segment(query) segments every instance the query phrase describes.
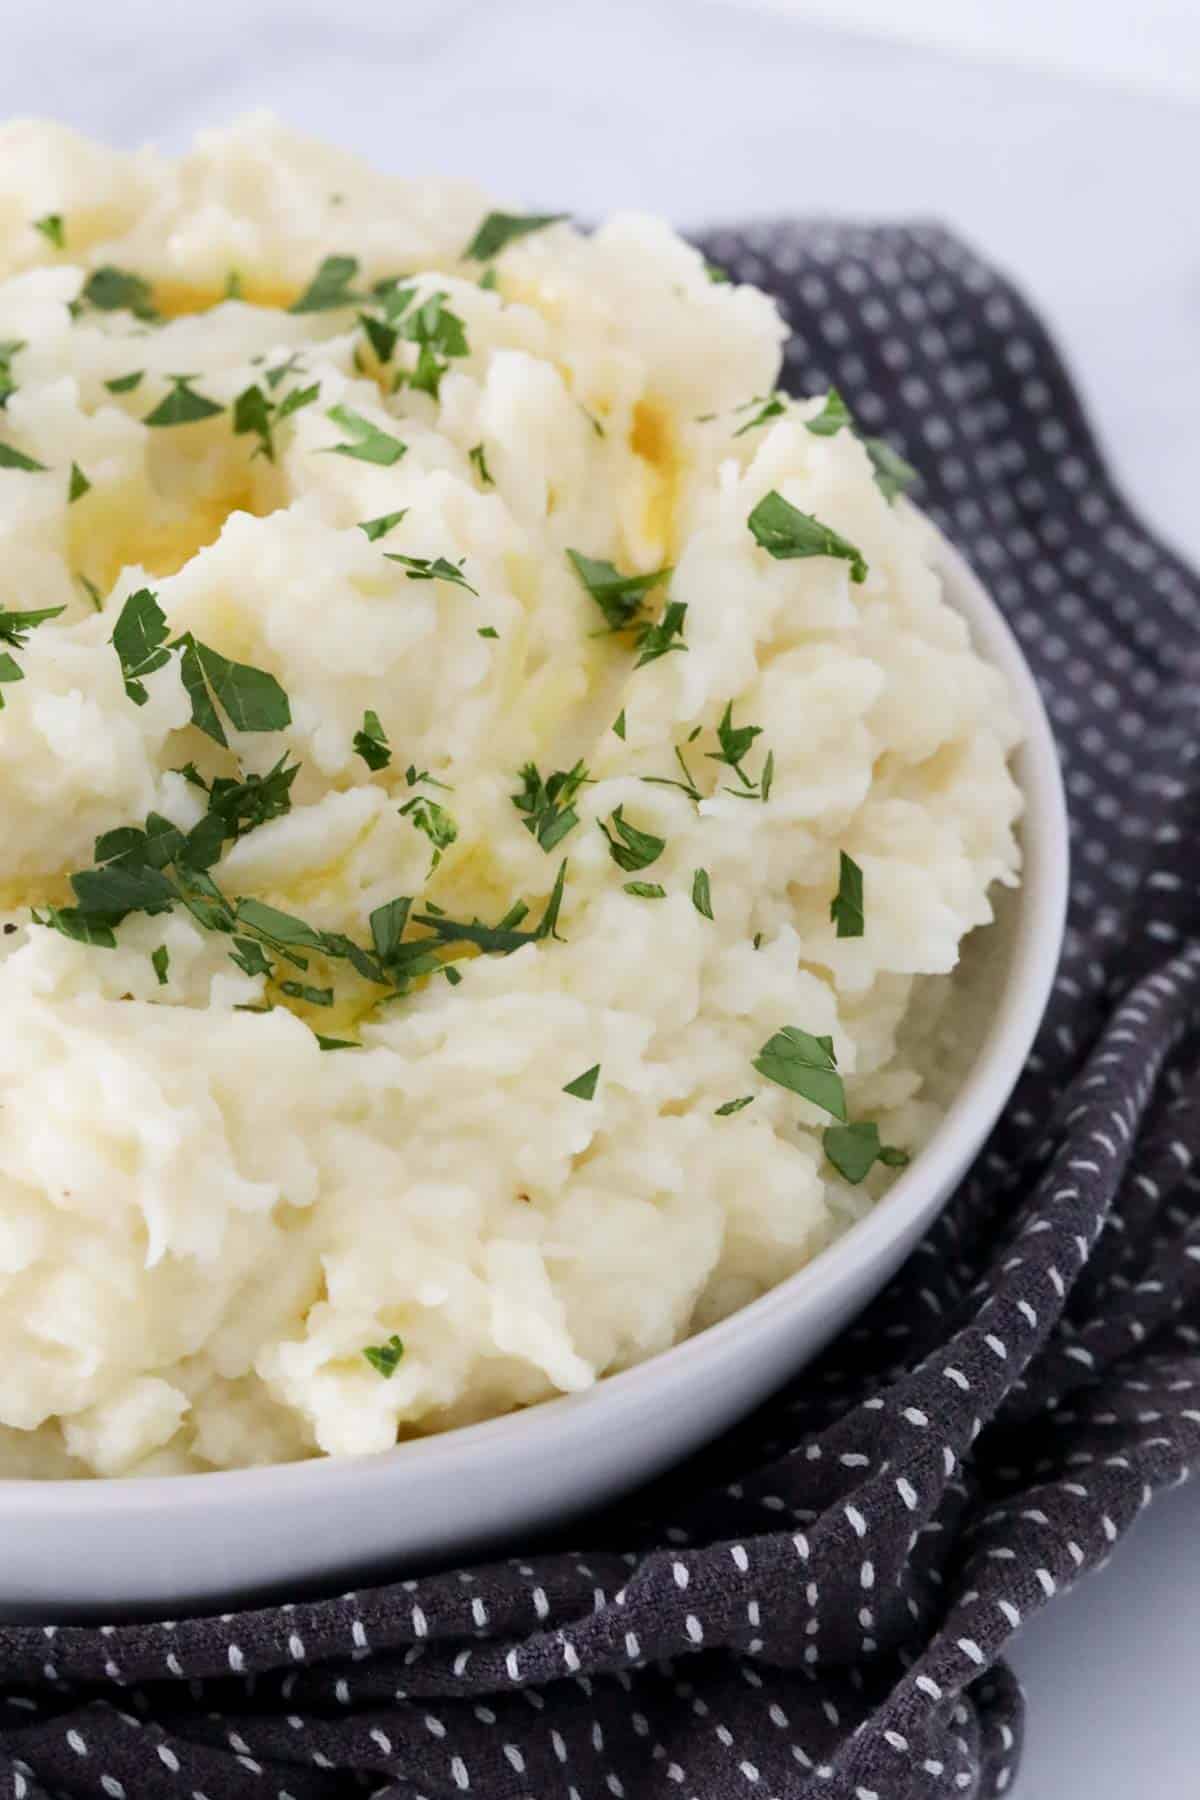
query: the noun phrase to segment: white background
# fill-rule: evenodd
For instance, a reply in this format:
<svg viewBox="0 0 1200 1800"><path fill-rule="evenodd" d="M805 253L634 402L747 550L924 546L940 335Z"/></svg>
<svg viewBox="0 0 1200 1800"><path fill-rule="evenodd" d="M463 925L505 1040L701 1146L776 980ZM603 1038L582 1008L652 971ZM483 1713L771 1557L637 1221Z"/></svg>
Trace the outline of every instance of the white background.
<svg viewBox="0 0 1200 1800"><path fill-rule="evenodd" d="M0 115L48 113L124 146L151 139L176 149L197 129L262 104L391 168L477 176L508 200L567 207L588 216L630 204L662 211L684 224L812 212L942 218L1015 275L1049 320L1075 370L1120 476L1146 517L1187 553L1200 559L1200 248L1195 193L1200 164L1200 5L1186 0L906 0L677 0L612 0L596 6L546 0L200 0L56 0L54 6L1 3ZM1025 1628L1013 1656L1030 1689L1030 1736L1018 1800L1193 1800L1200 1791L1200 1732L1194 1691L1200 1672L1200 1487L1162 1499L1102 1573Z"/></svg>

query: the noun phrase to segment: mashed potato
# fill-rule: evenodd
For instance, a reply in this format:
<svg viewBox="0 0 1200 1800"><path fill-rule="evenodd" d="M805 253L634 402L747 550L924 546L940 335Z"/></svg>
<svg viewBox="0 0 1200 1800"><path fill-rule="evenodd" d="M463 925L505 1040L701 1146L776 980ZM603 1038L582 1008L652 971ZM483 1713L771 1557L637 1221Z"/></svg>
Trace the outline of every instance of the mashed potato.
<svg viewBox="0 0 1200 1800"><path fill-rule="evenodd" d="M722 282L660 221L622 215L593 232L495 213L474 190L387 178L256 119L202 141L182 162L116 154L40 124L0 132L0 803L0 1423L6 1472L37 1476L187 1470L364 1450L573 1390L661 1350L795 1272L871 1204L938 1117L900 1034L917 984L955 969L964 935L990 919L992 884L1016 881L1015 721L1004 686L942 598L932 535L834 397L774 399L785 326L764 294Z"/></svg>

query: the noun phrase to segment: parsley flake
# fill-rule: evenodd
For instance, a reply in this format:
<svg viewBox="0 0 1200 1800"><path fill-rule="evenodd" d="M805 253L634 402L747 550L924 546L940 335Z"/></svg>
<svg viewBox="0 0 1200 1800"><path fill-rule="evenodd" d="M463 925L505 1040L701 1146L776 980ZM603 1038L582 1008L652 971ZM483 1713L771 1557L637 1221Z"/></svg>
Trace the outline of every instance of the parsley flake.
<svg viewBox="0 0 1200 1800"><path fill-rule="evenodd" d="M68 504L73 504L90 490L91 484L84 472L80 469L77 463L72 462L69 480L68 493Z"/></svg>
<svg viewBox="0 0 1200 1800"><path fill-rule="evenodd" d="M863 902L863 874L858 864L843 851L839 853L839 880L837 892L830 904L830 918L836 925L837 938L855 938L864 936L865 924Z"/></svg>
<svg viewBox="0 0 1200 1800"><path fill-rule="evenodd" d="M394 466L404 455L408 447L398 439L382 431L366 418L344 405L338 405L328 410L327 416L346 431L352 441L326 447L324 453L336 454L384 467Z"/></svg>
<svg viewBox="0 0 1200 1800"><path fill-rule="evenodd" d="M623 806L617 806L611 817L611 826L600 819L596 822L608 842L610 855L619 868L629 873L635 873L653 864L667 847L665 839L635 828L623 818Z"/></svg>
<svg viewBox="0 0 1200 1800"><path fill-rule="evenodd" d="M562 1092L584 1101L591 1101L595 1096L601 1065L596 1064L563 1087Z"/></svg>
<svg viewBox="0 0 1200 1800"><path fill-rule="evenodd" d="M636 670L671 652L687 650L687 645L681 640L687 612L687 603L670 601L658 621L639 626L635 642L639 653L634 666Z"/></svg>
<svg viewBox="0 0 1200 1800"><path fill-rule="evenodd" d="M647 899L661 899L666 897L666 890L661 884L640 882L635 881L623 884L623 891L632 896Z"/></svg>
<svg viewBox="0 0 1200 1800"><path fill-rule="evenodd" d="M399 809L400 815L410 817L413 825L427 837L433 847L431 870L437 868L443 851L456 841L458 834L457 823L449 812L439 804L423 796L419 796L407 802Z"/></svg>
<svg viewBox="0 0 1200 1800"><path fill-rule="evenodd" d="M190 384L198 377L190 375L172 375L167 378L172 384L170 391L142 421L146 426L154 428L174 427L198 422L217 415L225 410L224 406L195 391Z"/></svg>
<svg viewBox="0 0 1200 1800"><path fill-rule="evenodd" d="M11 446L0 443L0 469L9 469L28 472L45 472L46 465Z"/></svg>
<svg viewBox="0 0 1200 1800"><path fill-rule="evenodd" d="M716 732L720 746L719 752L707 753L709 759L726 764L731 767L746 789L751 789L754 785L741 766L756 737L761 735L762 727L752 726L734 727L732 720L732 702L728 702Z"/></svg>
<svg viewBox="0 0 1200 1800"><path fill-rule="evenodd" d="M708 872L702 868L695 870L691 895L694 907L703 916L711 921L714 917L711 900L710 879Z"/></svg>
<svg viewBox="0 0 1200 1800"><path fill-rule="evenodd" d="M378 771L388 766L391 760L391 751L386 734L378 716L374 711L367 709L364 713L362 726L353 738L353 748L372 771Z"/></svg>
<svg viewBox="0 0 1200 1800"><path fill-rule="evenodd" d="M320 1052L331 1052L362 1047L358 1041L336 1038L318 1033L314 1033Z"/></svg>
<svg viewBox="0 0 1200 1800"><path fill-rule="evenodd" d="M580 821L572 803L588 779L588 771L581 760L571 769L557 771L543 780L535 764L529 762L519 771L523 791L512 796L514 806L525 816L523 822L543 850L549 854Z"/></svg>
<svg viewBox="0 0 1200 1800"><path fill-rule="evenodd" d="M823 1108L841 1122L846 1122L846 1105L843 1081L838 1073L832 1039L826 1036L817 1037L797 1027L787 1026L770 1038L753 1061L754 1068L769 1079Z"/></svg>
<svg viewBox="0 0 1200 1800"><path fill-rule="evenodd" d="M90 273L81 293L82 302L97 310L106 311L127 310L144 321L154 320L158 316L153 306L151 285L139 275L111 265L103 265Z"/></svg>
<svg viewBox="0 0 1200 1800"><path fill-rule="evenodd" d="M625 741L626 737L626 718L625 709L622 708L611 728L613 732L620 740Z"/></svg>
<svg viewBox="0 0 1200 1800"><path fill-rule="evenodd" d="M771 419L783 415L786 409L786 397L778 393L773 393L765 398L759 397L747 403L737 411L743 411L758 405L759 411L739 427L733 435L739 437L765 424Z"/></svg>
<svg viewBox="0 0 1200 1800"><path fill-rule="evenodd" d="M516 215L494 210L485 217L464 252L464 258L479 261L488 261L497 256L512 242L566 219L569 215L563 213L536 215Z"/></svg>
<svg viewBox="0 0 1200 1800"><path fill-rule="evenodd" d="M590 558L575 550L567 549L567 557L586 590L599 607L610 631L617 632L634 624L650 591L673 572L667 567L643 574L622 576L611 562Z"/></svg>
<svg viewBox="0 0 1200 1800"><path fill-rule="evenodd" d="M479 592L466 580L461 567L442 557L432 559L408 556L398 553L384 553L386 559L398 563L405 568L408 580L442 580L459 586L477 597Z"/></svg>
<svg viewBox="0 0 1200 1800"><path fill-rule="evenodd" d="M144 588L127 597L110 638L117 652L128 697L140 706L149 698L142 678L167 664L171 653L166 647L169 631L166 619L153 592Z"/></svg>
<svg viewBox="0 0 1200 1800"><path fill-rule="evenodd" d="M849 561L851 580L861 584L869 571L861 552L831 528L794 507L773 489L758 504L748 516L748 527L758 543L774 558L782 560L817 557L830 557Z"/></svg>
<svg viewBox="0 0 1200 1800"><path fill-rule="evenodd" d="M65 248L65 228L63 216L55 211L33 221L33 227L56 249L61 250Z"/></svg>
<svg viewBox="0 0 1200 1800"><path fill-rule="evenodd" d="M882 1145L877 1124L864 1121L830 1127L824 1131L822 1141L826 1157L836 1170L849 1182L856 1185L865 1179L877 1162L892 1168L903 1168L910 1160L908 1153L894 1147Z"/></svg>
<svg viewBox="0 0 1200 1800"><path fill-rule="evenodd" d="M106 380L104 385L107 390L115 395L135 391L144 377L145 370L136 370L121 376Z"/></svg>
<svg viewBox="0 0 1200 1800"><path fill-rule="evenodd" d="M486 486L493 486L494 482L487 463L484 446L481 442L473 447L469 452L469 460L476 470L482 484Z"/></svg>
<svg viewBox="0 0 1200 1800"><path fill-rule="evenodd" d="M862 440L871 461L876 484L885 500L891 503L918 480L917 471L882 438L873 437Z"/></svg>
<svg viewBox="0 0 1200 1800"><path fill-rule="evenodd" d="M853 427L852 415L838 391L831 387L826 396L822 410L814 417L805 421L806 428L811 434L819 436L832 436L842 429Z"/></svg>
<svg viewBox="0 0 1200 1800"><path fill-rule="evenodd" d="M377 541L383 537L406 516L407 507L366 521L359 522L358 527L365 535L370 542Z"/></svg>
<svg viewBox="0 0 1200 1800"><path fill-rule="evenodd" d="M272 674L249 665L234 662L196 639L191 632L184 634L172 648L181 648L181 675L192 705L192 722L218 744L227 745L228 740L218 712L218 705L236 730L251 732L283 730L292 722L288 696Z"/></svg>
<svg viewBox="0 0 1200 1800"><path fill-rule="evenodd" d="M166 946L160 945L151 954L151 963L159 985L163 986L167 985L169 965L169 952Z"/></svg>
<svg viewBox="0 0 1200 1800"><path fill-rule="evenodd" d="M404 1354L404 1346L400 1337L393 1333L385 1344L365 1347L362 1352L363 1356L379 1375L389 1380L395 1372ZM322 1048L334 1047L335 1040L323 1040ZM335 1047L343 1047L339 1042Z"/></svg>
<svg viewBox="0 0 1200 1800"><path fill-rule="evenodd" d="M290 313L299 314L331 310L354 304L359 297L351 289L350 285L358 274L359 264L354 256L332 255L324 258L309 284L289 308Z"/></svg>
<svg viewBox="0 0 1200 1800"><path fill-rule="evenodd" d="M66 608L59 607L26 611L18 611L0 608L0 640L16 649L24 649L29 631L46 620L60 615ZM24 680L24 673L13 657L6 651L0 654L0 686ZM5 706L3 695L0 691L0 711Z"/></svg>
<svg viewBox="0 0 1200 1800"><path fill-rule="evenodd" d="M728 1116L738 1113L753 1103L754 1095L740 1097L726 1102L714 1109L714 1116Z"/></svg>
<svg viewBox="0 0 1200 1800"><path fill-rule="evenodd" d="M11 364L13 358L26 346L22 340L0 340L0 411L5 408L10 397L16 390L16 384L12 376Z"/></svg>

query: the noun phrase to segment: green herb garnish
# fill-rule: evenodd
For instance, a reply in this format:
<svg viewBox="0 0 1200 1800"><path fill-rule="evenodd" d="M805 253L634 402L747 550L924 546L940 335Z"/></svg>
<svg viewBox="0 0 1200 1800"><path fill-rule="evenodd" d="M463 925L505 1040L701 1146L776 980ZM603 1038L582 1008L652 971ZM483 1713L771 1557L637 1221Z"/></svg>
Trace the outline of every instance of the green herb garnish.
<svg viewBox="0 0 1200 1800"><path fill-rule="evenodd" d="M383 515L371 520L359 522L358 527L371 542L379 540L404 518L408 509L404 508L394 512Z"/></svg>
<svg viewBox="0 0 1200 1800"><path fill-rule="evenodd" d="M611 728L613 732L620 740L625 741L626 737L626 718L625 709L622 708Z"/></svg>
<svg viewBox="0 0 1200 1800"><path fill-rule="evenodd" d="M81 301L100 311L128 310L145 322L158 318L152 302L152 290L150 284L140 276L111 265L104 265L92 271L81 292Z"/></svg>
<svg viewBox="0 0 1200 1800"><path fill-rule="evenodd" d="M487 214L464 252L464 258L480 261L488 261L501 253L510 243L568 217L565 213L537 215L517 215L497 211Z"/></svg>
<svg viewBox="0 0 1200 1800"><path fill-rule="evenodd" d="M187 632L172 647L182 649L181 675L192 705L192 722L221 746L229 743L218 712L219 706L236 730L251 732L283 730L292 722L288 697L274 676L253 666L235 663Z"/></svg>
<svg viewBox="0 0 1200 1800"><path fill-rule="evenodd" d="M353 738L353 748L372 771L378 771L388 766L391 760L391 751L386 734L378 716L374 711L367 709L364 713L362 726Z"/></svg>
<svg viewBox="0 0 1200 1800"><path fill-rule="evenodd" d="M77 463L72 461L68 487L68 504L73 504L90 490L91 484L84 472L80 469Z"/></svg>
<svg viewBox="0 0 1200 1800"><path fill-rule="evenodd" d="M759 1073L829 1112L842 1123L846 1121L846 1105L843 1081L837 1071L832 1039L826 1036L817 1037L799 1028L788 1026L772 1036L754 1059L753 1066Z"/></svg>
<svg viewBox="0 0 1200 1800"><path fill-rule="evenodd" d="M0 443L0 469L10 469L29 472L44 472L46 465L11 446Z"/></svg>
<svg viewBox="0 0 1200 1800"><path fill-rule="evenodd" d="M687 611L687 603L671 601L667 605L660 619L653 623L647 623L638 627L635 643L639 652L634 668L638 669L671 652L688 650L682 638Z"/></svg>
<svg viewBox="0 0 1200 1800"><path fill-rule="evenodd" d="M63 215L53 212L33 221L33 227L56 249L61 250L65 248L65 228Z"/></svg>
<svg viewBox="0 0 1200 1800"><path fill-rule="evenodd" d="M166 647L169 631L166 619L153 592L144 588L127 597L110 638L120 661L127 696L138 705L144 705L148 697L142 678L167 664L171 651Z"/></svg>
<svg viewBox="0 0 1200 1800"><path fill-rule="evenodd" d="M136 370L121 376L106 380L104 385L107 390L114 394L122 394L136 390L144 377L145 370Z"/></svg>
<svg viewBox="0 0 1200 1800"><path fill-rule="evenodd" d="M563 1092L584 1101L591 1101L595 1095L601 1064L596 1064L562 1088Z"/></svg>
<svg viewBox="0 0 1200 1800"><path fill-rule="evenodd" d="M458 833L457 823L448 811L437 803L421 795L409 801L399 809L400 815L410 817L414 827L424 833L433 847L433 858L430 869L436 869L441 859L442 852L456 841Z"/></svg>
<svg viewBox="0 0 1200 1800"><path fill-rule="evenodd" d="M290 313L298 314L337 309L353 304L359 297L349 288L358 273L358 260L352 256L332 255L324 258L310 283L289 308Z"/></svg>
<svg viewBox="0 0 1200 1800"><path fill-rule="evenodd" d="M830 557L849 561L851 580L861 584L868 574L866 562L857 548L814 517L798 510L775 491L770 491L748 517L748 527L758 543L774 558L782 560L817 557Z"/></svg>
<svg viewBox="0 0 1200 1800"><path fill-rule="evenodd" d="M852 416L839 392L831 387L828 392L821 412L811 419L805 421L806 429L815 436L832 436L844 428L853 428Z"/></svg>
<svg viewBox="0 0 1200 1800"><path fill-rule="evenodd" d="M408 580L441 580L460 586L477 597L478 592L465 578L462 572L461 564L457 565L442 557L432 559L408 556L398 553L384 553L386 559L398 563L405 568Z"/></svg>
<svg viewBox="0 0 1200 1800"><path fill-rule="evenodd" d="M839 855L839 880L837 892L830 904L830 918L836 925L837 938L854 938L863 936L865 926L863 900L863 874L858 864L843 851Z"/></svg>
<svg viewBox="0 0 1200 1800"><path fill-rule="evenodd" d="M735 438L764 425L770 420L783 414L786 409L786 396L778 393L774 393L764 398L760 396L737 409L739 412L755 406L759 407L759 411L742 425L733 434Z"/></svg>
<svg viewBox="0 0 1200 1800"><path fill-rule="evenodd" d="M754 1096L743 1096L726 1102L714 1109L714 1116L728 1116L738 1113L753 1103Z"/></svg>
<svg viewBox="0 0 1200 1800"><path fill-rule="evenodd" d="M732 702L728 702L717 730L720 751L708 753L708 758L730 766L747 790L754 786L741 765L757 736L761 735L762 727L752 726L734 727L732 720Z"/></svg>
<svg viewBox="0 0 1200 1800"><path fill-rule="evenodd" d="M890 503L906 491L918 478L917 471L883 439L871 436L862 440L871 461L876 484L884 498Z"/></svg>
<svg viewBox="0 0 1200 1800"><path fill-rule="evenodd" d="M822 1141L826 1158L849 1183L857 1184L864 1180L878 1161L887 1167L898 1168L906 1166L910 1159L908 1153L894 1147L881 1145L878 1127L875 1122L864 1122L829 1127L824 1131Z"/></svg>
<svg viewBox="0 0 1200 1800"><path fill-rule="evenodd" d="M590 558L575 550L567 549L567 557L586 590L599 607L610 630L615 632L627 628L636 621L648 593L671 574L671 569L666 567L643 574L622 576L611 562Z"/></svg>
<svg viewBox="0 0 1200 1800"><path fill-rule="evenodd" d="M24 649L30 631L47 620L59 616L66 608L62 606L49 608L22 611L0 608L0 641L16 649ZM7 651L0 654L0 686L24 680L24 673L13 657ZM0 711L4 708L4 693L0 690Z"/></svg>
<svg viewBox="0 0 1200 1800"><path fill-rule="evenodd" d="M395 1372L404 1354L404 1344L398 1335L392 1334L385 1344L365 1347L362 1352L363 1356L378 1373L386 1379L390 1378ZM332 1040L324 1040L321 1048L346 1047L343 1043Z"/></svg>
<svg viewBox="0 0 1200 1800"><path fill-rule="evenodd" d="M398 439L382 431L366 418L344 405L338 405L328 410L327 416L348 433L351 441L328 446L323 453L336 454L384 467L394 466L406 452L407 446Z"/></svg>
<svg viewBox="0 0 1200 1800"><path fill-rule="evenodd" d="M482 484L486 486L494 485L493 478L488 467L484 446L481 442L473 447L469 452L469 460L476 470Z"/></svg>
<svg viewBox="0 0 1200 1800"><path fill-rule="evenodd" d="M580 760L571 770L554 772L543 781L534 763L525 764L520 772L522 791L512 796L514 806L524 815L525 826L548 854L580 822L572 804L588 778L588 770Z"/></svg>
<svg viewBox="0 0 1200 1800"><path fill-rule="evenodd" d="M169 952L166 946L159 945L151 954L151 963L160 986L165 986L168 980L169 958Z"/></svg>
<svg viewBox="0 0 1200 1800"><path fill-rule="evenodd" d="M198 377L190 375L172 375L167 378L172 384L170 391L164 398L142 421L146 426L156 428L174 427L198 422L217 415L225 410L224 406L195 391L190 384Z"/></svg>
<svg viewBox="0 0 1200 1800"><path fill-rule="evenodd" d="M600 819L596 822L608 842L610 855L620 868L629 873L640 871L655 862L665 849L666 841L656 835L638 830L623 819L623 806L617 806L611 817L611 826Z"/></svg>
<svg viewBox="0 0 1200 1800"><path fill-rule="evenodd" d="M691 898L694 906L700 914L710 920L714 918L711 901L710 880L707 870L697 869L694 873Z"/></svg>
<svg viewBox="0 0 1200 1800"><path fill-rule="evenodd" d="M634 881L623 884L623 891L632 896L647 899L661 899L666 897L666 889L660 884Z"/></svg>

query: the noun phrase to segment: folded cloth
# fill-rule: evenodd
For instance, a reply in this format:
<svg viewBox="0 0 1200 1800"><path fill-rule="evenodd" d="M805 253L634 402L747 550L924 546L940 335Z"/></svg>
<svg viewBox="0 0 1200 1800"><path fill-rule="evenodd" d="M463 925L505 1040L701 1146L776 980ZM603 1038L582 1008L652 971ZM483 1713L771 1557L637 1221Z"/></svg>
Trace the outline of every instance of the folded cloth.
<svg viewBox="0 0 1200 1800"><path fill-rule="evenodd" d="M488 1800L914 1800L1001 1795L1012 1783L1021 1745L1021 1693L1001 1654L1019 1623L1103 1559L1156 1489L1180 1480L1200 1456L1200 1212L1192 1161L1200 1147L1200 948L1192 846L1200 829L1195 720L1200 583L1137 522L1115 490L1058 356L1023 299L958 241L936 228L778 225L710 233L706 254L778 296L794 328L785 370L797 393L838 386L866 428L884 434L925 473L920 501L975 564L1024 644L1059 730L1073 815L1073 908L1064 962L1035 1052L999 1128L939 1223L870 1312L790 1388L684 1470L575 1532L581 1551L553 1549L316 1602L170 1624L0 1629L0 1790L5 1795L108 1796L110 1800L330 1800L347 1794Z"/></svg>

